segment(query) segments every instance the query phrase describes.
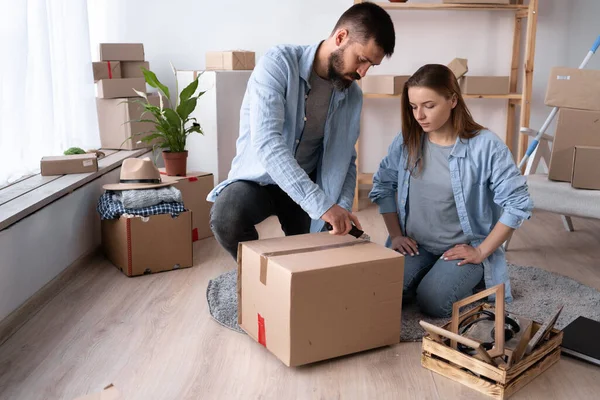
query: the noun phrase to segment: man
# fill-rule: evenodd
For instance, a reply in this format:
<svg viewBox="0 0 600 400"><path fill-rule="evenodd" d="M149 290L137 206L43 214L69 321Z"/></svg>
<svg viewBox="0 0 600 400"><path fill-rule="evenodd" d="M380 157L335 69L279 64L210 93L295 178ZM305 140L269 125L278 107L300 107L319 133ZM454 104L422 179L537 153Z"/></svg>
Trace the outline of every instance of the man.
<svg viewBox="0 0 600 400"><path fill-rule="evenodd" d="M353 223L360 228L359 220L351 213L356 182L355 146L359 133L362 93L355 81L361 79L370 67L379 64L385 56L389 57L394 53L395 33L393 23L385 10L372 3L360 3L353 6L341 16L330 37L316 45L306 46L281 45L270 50L261 58L250 77L240 113L240 135L237 141L237 151L227 180L218 185L208 196L207 200L214 202L211 212L211 227L219 243L236 259L239 242L259 239L255 225L272 215L277 215L285 235L291 235L322 231L326 221L333 227L332 234L344 235L349 232Z"/></svg>

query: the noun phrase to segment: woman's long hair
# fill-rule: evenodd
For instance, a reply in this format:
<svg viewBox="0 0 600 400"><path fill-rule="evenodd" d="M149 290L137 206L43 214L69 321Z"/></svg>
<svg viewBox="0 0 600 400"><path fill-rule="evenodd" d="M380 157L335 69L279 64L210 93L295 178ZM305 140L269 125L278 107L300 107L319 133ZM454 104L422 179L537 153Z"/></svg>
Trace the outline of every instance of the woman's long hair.
<svg viewBox="0 0 600 400"><path fill-rule="evenodd" d="M456 95L457 105L452 109L450 118L454 130L461 139L470 139L476 136L484 127L475 122L466 105L462 96L459 84L454 74L448 67L438 64L427 64L418 69L408 80L404 86L402 96L402 132L405 150L408 156L406 168L417 173L422 170L422 141L424 134L423 130L415 118L409 101L408 90L412 87L423 87L431 89L448 100Z"/></svg>

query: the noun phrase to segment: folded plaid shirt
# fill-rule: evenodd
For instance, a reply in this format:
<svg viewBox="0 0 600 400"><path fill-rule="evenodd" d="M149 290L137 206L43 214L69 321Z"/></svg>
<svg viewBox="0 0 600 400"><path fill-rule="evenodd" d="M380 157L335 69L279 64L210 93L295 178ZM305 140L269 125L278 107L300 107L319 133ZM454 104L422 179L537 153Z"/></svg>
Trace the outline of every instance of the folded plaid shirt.
<svg viewBox="0 0 600 400"><path fill-rule="evenodd" d="M97 210L99 213L102 220L113 219L118 219L121 215L126 214L141 216L147 217L147 216L163 214L171 214L172 217L176 217L185 210L184 204L180 202L161 203L153 206L132 209L128 208L125 208L121 202L113 200L113 192L107 190L99 199L97 206Z"/></svg>

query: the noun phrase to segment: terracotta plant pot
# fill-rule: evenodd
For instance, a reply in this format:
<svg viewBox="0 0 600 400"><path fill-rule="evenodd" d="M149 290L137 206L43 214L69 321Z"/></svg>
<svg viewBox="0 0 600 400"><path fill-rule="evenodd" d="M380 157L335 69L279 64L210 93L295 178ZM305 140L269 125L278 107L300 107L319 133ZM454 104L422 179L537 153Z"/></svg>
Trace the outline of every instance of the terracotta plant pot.
<svg viewBox="0 0 600 400"><path fill-rule="evenodd" d="M163 151L162 155L165 163L166 174L169 176L185 176L187 169L187 162L188 152L187 150L183 152L177 152Z"/></svg>

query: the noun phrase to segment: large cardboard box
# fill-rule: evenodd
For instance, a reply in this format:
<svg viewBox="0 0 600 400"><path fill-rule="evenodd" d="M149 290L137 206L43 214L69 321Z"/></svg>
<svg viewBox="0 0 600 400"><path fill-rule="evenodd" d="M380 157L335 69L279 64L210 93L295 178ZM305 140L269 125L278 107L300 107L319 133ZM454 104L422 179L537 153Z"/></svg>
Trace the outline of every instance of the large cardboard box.
<svg viewBox="0 0 600 400"><path fill-rule="evenodd" d="M144 47L142 43L102 43L99 45L100 61L145 61Z"/></svg>
<svg viewBox="0 0 600 400"><path fill-rule="evenodd" d="M233 51L207 52L205 57L206 61L206 70L252 70L255 66L255 53L250 51L243 51Z"/></svg>
<svg viewBox="0 0 600 400"><path fill-rule="evenodd" d="M463 76L459 81L462 94L479 95L503 95L509 93L510 85L509 76L468 76Z"/></svg>
<svg viewBox="0 0 600 400"><path fill-rule="evenodd" d="M392 95L398 95L402 93L405 82L411 77L407 75L396 76L398 75L367 75L360 80L360 83L363 93L381 94Z"/></svg>
<svg viewBox="0 0 600 400"><path fill-rule="evenodd" d="M572 187L580 189L589 189L600 190L600 146L574 146L573 165L573 173L571 183Z"/></svg>
<svg viewBox="0 0 600 400"><path fill-rule="evenodd" d="M553 142L549 170L549 179L559 181L570 182L573 174L573 150L575 146L600 146L600 112L562 108L558 113L558 120Z"/></svg>
<svg viewBox="0 0 600 400"><path fill-rule="evenodd" d="M51 156L43 157L40 162L41 174L43 176L73 174L95 172L98 170L98 160L96 154L76 154L78 155L56 156Z"/></svg>
<svg viewBox="0 0 600 400"><path fill-rule="evenodd" d="M180 190L182 194L182 198L185 208L191 210L193 215L192 230L192 241L203 239L214 235L210 227L210 212L212 204L206 200L209 193L214 187L214 178L211 173L197 172L188 172L185 177L167 176L164 167L160 169L163 182L177 181L173 186Z"/></svg>
<svg viewBox="0 0 600 400"><path fill-rule="evenodd" d="M102 61L98 62L92 62L93 70L93 74L94 82L104 79L118 79L122 78L121 63L118 61Z"/></svg>
<svg viewBox="0 0 600 400"><path fill-rule="evenodd" d="M342 237L323 232L319 233L245 242L241 243L238 254L238 322L241 328L288 366L297 366L379 347L398 343L400 338L404 259L402 255L385 247L347 235Z"/></svg>
<svg viewBox="0 0 600 400"><path fill-rule="evenodd" d="M145 61L126 61L121 63L121 68L122 78L144 78L142 67L148 70L150 69L149 62Z"/></svg>
<svg viewBox="0 0 600 400"><path fill-rule="evenodd" d="M140 119L144 110L142 105L134 101L137 100L144 100L141 98L119 98L115 99L96 99L101 144L101 148L108 149L123 149L130 150L151 147L151 143L140 142L142 138L150 134L149 131L155 130L154 125L148 122L126 122ZM152 105L159 106L160 100L157 94L148 95L148 100ZM152 114L146 113L143 119L153 119ZM135 135L135 140L128 139L131 135Z"/></svg>
<svg viewBox="0 0 600 400"><path fill-rule="evenodd" d="M102 79L97 82L97 98L113 98L136 97L138 96L134 90L145 93L146 91L146 84L144 78L130 78L126 79Z"/></svg>
<svg viewBox="0 0 600 400"><path fill-rule="evenodd" d="M600 70L596 70L556 67L551 70L545 98L545 104L549 106L567 108L581 109L585 110L600 111Z"/></svg>
<svg viewBox="0 0 600 400"><path fill-rule="evenodd" d="M105 255L111 262L127 276L135 276L189 267L193 266L192 241L192 211L186 211L175 218L168 214L163 214L147 217L131 216L133 217L122 216L118 219L101 221L102 244Z"/></svg>
<svg viewBox="0 0 600 400"><path fill-rule="evenodd" d="M447 65L449 69L453 72L457 80L458 79L459 79L465 75L468 71L468 59L460 58L455 58Z"/></svg>

